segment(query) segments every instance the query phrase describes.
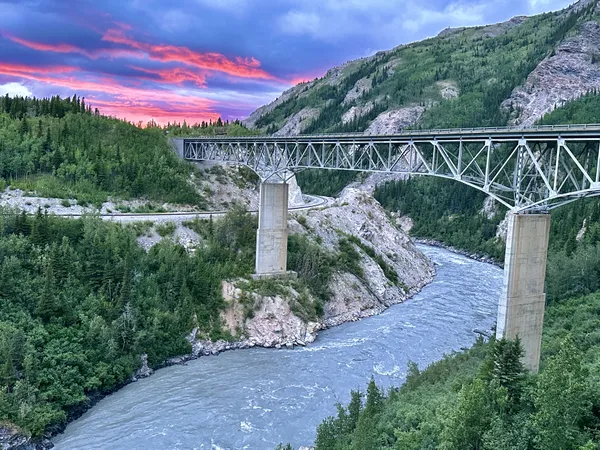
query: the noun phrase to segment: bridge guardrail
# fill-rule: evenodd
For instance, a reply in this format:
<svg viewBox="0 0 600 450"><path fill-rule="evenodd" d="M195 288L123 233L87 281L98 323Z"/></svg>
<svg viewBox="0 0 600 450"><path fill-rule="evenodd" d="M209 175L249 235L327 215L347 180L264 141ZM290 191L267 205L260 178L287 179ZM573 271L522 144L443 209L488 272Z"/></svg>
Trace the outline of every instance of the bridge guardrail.
<svg viewBox="0 0 600 450"><path fill-rule="evenodd" d="M489 132L494 133L521 133L525 134L538 132L583 131L600 131L600 124L566 124L564 125L541 125L524 128L515 126L503 127L458 128L432 129L425 130L411 129L401 130L399 133L387 135L375 135L379 138L402 136L447 135L455 135L484 134ZM329 133L327 134L319 134L288 136L266 136L262 135L248 136L181 136L173 137L174 139L211 140L238 140L243 141L260 139L262 138L275 139L298 138L303 139L312 138L316 139L325 138L364 138L370 136L363 133Z"/></svg>

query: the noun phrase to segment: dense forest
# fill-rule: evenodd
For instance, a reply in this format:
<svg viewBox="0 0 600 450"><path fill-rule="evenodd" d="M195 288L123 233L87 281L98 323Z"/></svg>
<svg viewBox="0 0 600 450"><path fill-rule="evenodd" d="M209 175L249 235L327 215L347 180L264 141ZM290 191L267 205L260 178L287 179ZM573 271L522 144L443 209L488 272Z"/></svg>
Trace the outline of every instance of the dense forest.
<svg viewBox="0 0 600 450"><path fill-rule="evenodd" d="M214 228L214 236L202 251L192 256L166 238L147 253L135 242L141 226L123 228L120 224L107 223L92 217L80 220L62 219L40 213L34 217L3 211L0 217L0 383L0 422L7 420L36 435L43 433L48 427L62 425L68 416L87 402L86 395L108 391L128 380L140 365L140 354L147 353L150 364L156 364L171 356L190 352L190 345L184 338L195 325L207 339L228 338L222 334L218 315L223 303L220 292L220 280L227 276L250 273L252 265L247 262L252 248L230 250L220 244L230 230L225 221ZM246 218L235 226L237 237L252 233L252 221Z"/></svg>
<svg viewBox="0 0 600 450"><path fill-rule="evenodd" d="M7 421L34 435L59 429L67 419L79 413L88 403L88 397L110 391L128 381L140 364L140 355L146 353L151 367L173 356L189 353L192 347L185 337L197 326L199 339L233 339L223 328L219 315L225 305L221 293L221 280L248 277L254 269L256 218L236 207L227 216L215 221L197 221L186 224L199 233L203 242L192 252L166 238L146 252L136 243L136 237L146 232L149 224L140 223L124 226L90 217L79 220L64 219L42 213L32 216L6 210L0 211L0 387L0 423ZM301 294L292 307L299 316L314 320L322 315L324 302L328 297L327 285L334 271L345 269L358 255L349 248L341 257L302 236L291 235L289 241L289 267L300 275L292 287ZM251 282L247 288L268 295L282 292L277 282Z"/></svg>
<svg viewBox="0 0 600 450"><path fill-rule="evenodd" d="M0 98L0 189L9 186L35 191L41 196L77 199L80 204L92 203L100 204L111 194L120 198L143 197L153 200L184 204L204 205L204 200L189 181L195 168L178 159L170 147L164 130L154 127L140 128L119 120L101 116L85 106L85 101L76 97L63 99L56 97L41 100L33 98L11 98L7 96Z"/></svg>
<svg viewBox="0 0 600 450"><path fill-rule="evenodd" d="M184 121L183 124L177 123L169 123L162 128L171 136L243 136L254 135L258 133L256 130L250 130L238 120L231 121L223 121L220 117L215 121L203 121L197 124L189 125Z"/></svg>

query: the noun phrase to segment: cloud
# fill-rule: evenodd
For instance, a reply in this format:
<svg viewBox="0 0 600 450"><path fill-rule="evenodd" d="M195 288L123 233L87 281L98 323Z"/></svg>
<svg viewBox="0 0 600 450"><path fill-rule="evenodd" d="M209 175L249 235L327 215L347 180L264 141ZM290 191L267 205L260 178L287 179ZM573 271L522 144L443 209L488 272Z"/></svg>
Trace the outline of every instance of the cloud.
<svg viewBox="0 0 600 450"><path fill-rule="evenodd" d="M283 12L277 19L277 28L283 34L298 37L304 36L326 43L335 43L348 47L353 44L359 44L363 48L372 48L387 49L401 44L435 35L442 29L448 27L484 25L506 20L515 15L535 13L550 9L559 9L568 5L573 0L527 0L523 3L512 0L438 0L427 2L416 0L322 0L318 2L306 0L296 0L293 7ZM357 51L357 56L365 53Z"/></svg>
<svg viewBox="0 0 600 450"><path fill-rule="evenodd" d="M30 97L34 94L25 86L19 83L15 82L11 82L1 85L0 86L0 95L4 96L8 94L11 97L19 96L26 97Z"/></svg>
<svg viewBox="0 0 600 450"><path fill-rule="evenodd" d="M149 79L164 82L171 84L181 84L187 81L194 83L197 87L204 88L206 87L206 76L207 75L183 68L178 67L163 69L151 69L134 66L130 67L134 69L153 76L148 77Z"/></svg>
<svg viewBox="0 0 600 450"><path fill-rule="evenodd" d="M533 14L553 10L559 10L564 8L575 2L572 0L528 0L527 3L529 7L529 13Z"/></svg>
<svg viewBox="0 0 600 450"><path fill-rule="evenodd" d="M123 49L108 48L93 50L87 50L78 46L65 43L56 43L58 44L38 42L29 40L27 40L4 32L3 36L16 43L31 49L42 52L62 53L67 54L71 53L83 55L91 59L96 59L102 57L118 58L135 57L143 57L143 55L139 52Z"/></svg>
<svg viewBox="0 0 600 450"><path fill-rule="evenodd" d="M41 66L39 67L16 63L4 63L0 62L0 73L6 75L10 75L18 77L27 77L27 75L36 74L63 74L80 70L76 67L72 66Z"/></svg>
<svg viewBox="0 0 600 450"><path fill-rule="evenodd" d="M318 37L323 33L321 17L315 12L309 12L294 10L286 13L280 20L280 28L283 32L293 34L307 34Z"/></svg>
<svg viewBox="0 0 600 450"><path fill-rule="evenodd" d="M49 43L37 42L25 39L6 33L3 36L16 43L35 50L44 52L81 54L91 59L95 59L100 57L145 59L147 57L154 60L166 63L171 62L176 62L206 70L211 70L238 77L264 79L275 79L275 77L261 68L260 61L252 57L247 58L237 57L231 59L220 53L214 52L197 52L187 47L167 44L151 44L128 37L125 33L132 28L124 24L119 24L119 28L111 28L103 34L102 41L125 46L129 48L104 48L93 50L87 50L79 46L67 43Z"/></svg>
<svg viewBox="0 0 600 450"><path fill-rule="evenodd" d="M108 30L101 39L105 41L125 45L143 52L148 55L150 59L163 62L177 62L203 69L222 72L233 76L264 79L274 79L275 77L260 68L261 64L257 59L251 57L247 58L237 57L233 60L220 53L214 52L209 52L203 53L194 51L187 47L165 44L151 44L128 37L124 30L112 28Z"/></svg>
<svg viewBox="0 0 600 450"><path fill-rule="evenodd" d="M446 27L459 26L471 26L485 23L485 12L490 6L484 3L476 4L468 4L461 2L457 2L448 4L443 10L434 10L429 8L414 4L410 11L410 14L406 14L403 19L401 25L404 30L415 32L429 25L435 24Z"/></svg>
<svg viewBox="0 0 600 450"><path fill-rule="evenodd" d="M151 88L136 87L124 85L120 80L109 77L104 77L96 79L90 79L84 74L66 74L60 68L53 72L47 68L41 68L18 66L7 64L0 64L0 75L10 75L58 87L66 88L74 92L94 92L98 94L110 95L122 101L127 101L139 105L148 105L152 102L163 102L185 108L204 110L211 110L216 103L212 100L195 95L189 91L184 95L170 90ZM67 72L72 72L74 68L68 68Z"/></svg>
<svg viewBox="0 0 600 450"><path fill-rule="evenodd" d="M40 51L48 51L60 53L81 53L87 55L87 52L73 45L61 43L58 44L42 43L30 41L23 39L7 34L3 35L14 42L33 49Z"/></svg>
<svg viewBox="0 0 600 450"><path fill-rule="evenodd" d="M134 123L140 122L145 123L151 119L160 124L165 124L169 122L182 122L185 120L189 123L193 123L212 120L216 120L221 114L213 110L184 108L171 105L160 104L156 105L150 104L136 104L135 102L115 100L106 100L98 99L92 96L88 98L87 102L95 108L99 108L103 114L116 117L123 118Z"/></svg>
<svg viewBox="0 0 600 450"><path fill-rule="evenodd" d="M350 38L358 40L362 37L365 42L384 39L395 39L394 46L406 40L406 31L413 32L422 31L423 27L433 24L466 25L481 24L484 19L484 12L491 4L456 1L448 3L444 6L430 2L377 0L367 2L358 0L324 0L320 2L298 1L295 8L284 13L278 20L278 28L282 33L294 35L306 35L319 40L337 42Z"/></svg>
<svg viewBox="0 0 600 450"><path fill-rule="evenodd" d="M249 0L195 0L195 3L202 7L220 10L238 14L246 10L249 5Z"/></svg>

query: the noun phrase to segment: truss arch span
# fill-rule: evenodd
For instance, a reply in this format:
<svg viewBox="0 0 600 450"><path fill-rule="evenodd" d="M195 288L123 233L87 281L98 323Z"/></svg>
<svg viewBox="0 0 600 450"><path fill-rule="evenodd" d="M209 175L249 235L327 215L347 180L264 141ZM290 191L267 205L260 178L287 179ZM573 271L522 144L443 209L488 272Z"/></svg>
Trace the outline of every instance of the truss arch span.
<svg viewBox="0 0 600 450"><path fill-rule="evenodd" d="M208 161L241 164L253 170L264 180L275 178L284 181L297 171L307 169L333 169L363 172L402 173L412 176L433 176L457 181L484 192L514 212L545 211L580 198L600 195L600 125L544 127L520 130L510 128L412 131L402 134L386 136L351 135L324 135L281 137L272 136L191 138L183 138L183 158L194 161Z"/></svg>

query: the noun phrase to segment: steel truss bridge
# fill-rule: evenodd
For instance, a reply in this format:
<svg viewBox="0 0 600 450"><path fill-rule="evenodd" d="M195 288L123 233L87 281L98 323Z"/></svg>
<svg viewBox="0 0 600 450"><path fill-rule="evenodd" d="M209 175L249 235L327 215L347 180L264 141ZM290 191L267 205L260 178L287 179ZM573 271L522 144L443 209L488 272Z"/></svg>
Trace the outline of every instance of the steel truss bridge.
<svg viewBox="0 0 600 450"><path fill-rule="evenodd" d="M240 164L251 168L265 181L275 178L285 179L295 172L306 169L334 169L364 172L401 173L409 175L426 175L456 180L486 193L514 212L545 211L581 198L600 195L600 125L542 126L528 129L506 128L488 128L429 130L406 130L402 134L373 136L361 134L304 135L289 137L262 136L242 137L204 137L179 139L183 145L183 158L193 161L207 161Z"/></svg>

